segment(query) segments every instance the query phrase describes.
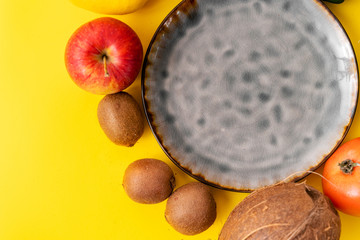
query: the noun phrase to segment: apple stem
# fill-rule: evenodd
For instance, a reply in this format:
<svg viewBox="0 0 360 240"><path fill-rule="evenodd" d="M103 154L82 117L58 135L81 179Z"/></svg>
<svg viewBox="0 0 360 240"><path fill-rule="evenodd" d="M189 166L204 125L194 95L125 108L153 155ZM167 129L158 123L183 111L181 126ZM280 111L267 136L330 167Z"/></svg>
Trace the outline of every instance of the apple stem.
<svg viewBox="0 0 360 240"><path fill-rule="evenodd" d="M109 77L109 74L107 68L107 64L106 59L107 61L107 56L105 55L104 54L103 59L104 67L105 77Z"/></svg>

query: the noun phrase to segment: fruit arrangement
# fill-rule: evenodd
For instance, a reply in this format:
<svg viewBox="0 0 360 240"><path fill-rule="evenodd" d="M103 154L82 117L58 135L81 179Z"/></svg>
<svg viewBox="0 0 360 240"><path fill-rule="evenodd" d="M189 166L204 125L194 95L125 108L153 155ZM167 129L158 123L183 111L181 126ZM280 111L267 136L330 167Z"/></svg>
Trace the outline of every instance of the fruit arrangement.
<svg viewBox="0 0 360 240"><path fill-rule="evenodd" d="M359 182L360 148L360 139L355 139L339 148L326 163L324 170L323 187L325 195L306 184L282 183L255 191L242 201L231 213L220 234L219 239L261 239L265 238L278 239L285 237L289 239L310 239L315 236L320 239L340 239L340 218L334 206L345 213L360 217L360 187ZM65 65L70 77L77 86L90 93L105 95L99 103L97 110L98 121L106 136L115 144L127 147L133 146L141 137L144 131L144 117L140 107L134 98L124 91L136 80L142 66L143 52L141 41L135 31L123 22L111 17L102 17L84 24L77 29L70 38L65 48ZM185 235L195 235L207 230L215 221L217 214L216 202L211 192L211 188L199 182L188 183L175 190L175 177L171 168L165 163L157 159L147 158L135 161L128 166L123 177L123 188L131 200L143 204L156 204L166 200L165 219L175 230ZM71 0L76 6L99 13L112 14L126 14L140 9L147 0L125 1L91 1Z"/></svg>
<svg viewBox="0 0 360 240"><path fill-rule="evenodd" d="M137 79L143 60L143 50L141 42L137 34L126 24L114 18L108 17L102 17L84 24L75 31L69 39L65 49L65 65L70 77L77 86L84 90L94 94L105 95L98 104L97 113L99 124L107 137L115 144L126 147L131 147L139 140L144 131L144 117L140 107L134 98L128 93L124 91ZM201 233L210 227L216 219L216 204L209 187L201 183L189 183L179 188L173 193L175 186L175 177L171 168L165 163L157 159L148 158L135 161L129 165L124 174L123 181L123 187L128 196L134 201L143 204L156 204L169 198L165 212L165 218L174 229L181 233L188 235L193 235ZM72 0L74 4L89 10L96 9L98 13L123 14L134 11L142 6L146 1L134 1L130 4L124 1L120 1L113 5L98 1L89 2Z"/></svg>

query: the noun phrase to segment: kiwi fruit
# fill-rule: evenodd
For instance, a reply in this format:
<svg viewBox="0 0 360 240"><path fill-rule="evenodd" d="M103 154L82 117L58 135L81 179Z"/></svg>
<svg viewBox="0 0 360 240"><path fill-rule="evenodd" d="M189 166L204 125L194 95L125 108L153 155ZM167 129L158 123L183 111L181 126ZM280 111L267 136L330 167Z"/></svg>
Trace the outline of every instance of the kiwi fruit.
<svg viewBox="0 0 360 240"><path fill-rule="evenodd" d="M148 158L134 161L129 165L125 171L123 179L123 186L125 191L130 198L136 202L146 204L153 204L161 202L168 198L171 194L175 186L175 179L174 174L171 168L165 163L160 160Z"/></svg>
<svg viewBox="0 0 360 240"><path fill-rule="evenodd" d="M97 110L97 114L100 125L106 135L110 140L116 144L129 147L134 145L138 141L142 135L144 130L144 118L140 108L138 104L134 98L129 94L125 92L118 92L120 93L110 94L105 96L99 103Z"/></svg>
<svg viewBox="0 0 360 240"><path fill-rule="evenodd" d="M208 229L214 222L216 218L216 203L210 191L209 187L199 182L193 182L182 186L175 191L168 199L165 212L165 217L168 223L177 231L185 235L196 235Z"/></svg>

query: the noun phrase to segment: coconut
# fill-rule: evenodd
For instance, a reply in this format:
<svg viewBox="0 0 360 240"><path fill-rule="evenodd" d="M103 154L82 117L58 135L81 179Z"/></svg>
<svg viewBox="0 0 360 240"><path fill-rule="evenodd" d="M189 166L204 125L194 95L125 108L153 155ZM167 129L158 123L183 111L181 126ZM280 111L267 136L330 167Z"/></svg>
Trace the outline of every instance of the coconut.
<svg viewBox="0 0 360 240"><path fill-rule="evenodd" d="M340 238L341 223L338 213L328 198L322 193L310 186L304 183L283 183L277 185L268 187L255 191L238 204L230 214L220 233L219 240L251 240L258 239L297 240L304 239L335 240Z"/></svg>

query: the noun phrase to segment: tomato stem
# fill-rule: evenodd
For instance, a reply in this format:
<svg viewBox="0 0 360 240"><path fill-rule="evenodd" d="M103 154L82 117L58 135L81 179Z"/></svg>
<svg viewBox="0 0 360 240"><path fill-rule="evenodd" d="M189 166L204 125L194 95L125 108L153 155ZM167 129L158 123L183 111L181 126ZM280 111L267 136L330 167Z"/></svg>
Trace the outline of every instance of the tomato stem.
<svg viewBox="0 0 360 240"><path fill-rule="evenodd" d="M352 174L354 167L359 166L360 166L360 164L352 161L353 160L347 159L345 160L344 160L340 163L337 165L339 166L341 171L345 174L349 174L348 175Z"/></svg>

